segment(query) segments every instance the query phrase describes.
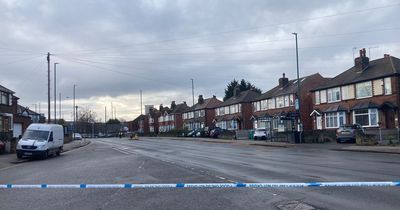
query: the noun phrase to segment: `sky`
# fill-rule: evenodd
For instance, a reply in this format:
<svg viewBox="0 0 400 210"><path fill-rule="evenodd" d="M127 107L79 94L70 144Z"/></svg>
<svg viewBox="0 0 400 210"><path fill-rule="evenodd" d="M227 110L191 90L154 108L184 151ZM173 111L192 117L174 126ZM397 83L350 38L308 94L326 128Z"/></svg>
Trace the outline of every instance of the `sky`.
<svg viewBox="0 0 400 210"><path fill-rule="evenodd" d="M294 31L298 34L300 77L318 73L325 77L333 77L353 66L353 58L358 56L358 50L365 47L371 60L382 58L385 53L400 58L400 23L400 2L393 0L368 0L364 1L338 0L300 0L296 1L280 0L201 0L137 0L133 1L83 0L0 0L0 84L14 91L20 99L19 104L47 114L47 53L50 52L52 109L54 105L53 66L57 61L56 96L61 93L62 117L69 121L72 117L73 84L76 84L76 105L82 109L95 111L98 121L104 121L106 107L108 120L111 116L111 106L115 117L122 120L131 121L140 114L140 89L143 93L143 104L170 106L171 101L192 103L191 79L194 79L195 101L200 94L207 98L215 95L222 100L227 84L234 79L246 79L264 92L276 86L283 73L290 79L296 79L296 56Z"/></svg>

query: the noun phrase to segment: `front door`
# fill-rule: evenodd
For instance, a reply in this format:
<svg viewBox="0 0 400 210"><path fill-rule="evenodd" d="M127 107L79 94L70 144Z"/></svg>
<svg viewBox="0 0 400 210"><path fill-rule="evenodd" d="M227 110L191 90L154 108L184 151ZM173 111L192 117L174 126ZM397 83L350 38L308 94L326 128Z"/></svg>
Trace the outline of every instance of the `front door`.
<svg viewBox="0 0 400 210"><path fill-rule="evenodd" d="M316 124L317 130L321 130L322 128L322 116L317 116L316 119Z"/></svg>
<svg viewBox="0 0 400 210"><path fill-rule="evenodd" d="M386 109L388 110L384 110L385 114L385 118L386 128L391 129L389 128L393 128L395 127L395 123L394 118L395 113L393 109Z"/></svg>

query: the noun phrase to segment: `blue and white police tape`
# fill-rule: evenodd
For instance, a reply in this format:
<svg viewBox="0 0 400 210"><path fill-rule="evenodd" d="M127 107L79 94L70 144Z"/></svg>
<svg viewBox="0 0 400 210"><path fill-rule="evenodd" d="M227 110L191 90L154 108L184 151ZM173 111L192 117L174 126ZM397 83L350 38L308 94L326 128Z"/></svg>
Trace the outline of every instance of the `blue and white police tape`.
<svg viewBox="0 0 400 210"><path fill-rule="evenodd" d="M0 188L6 189L17 188L55 188L62 189L73 188L88 189L101 188L105 189L116 188L128 188L126 189L135 188L279 188L312 187L385 187L400 186L400 181L378 181L376 182L317 182L295 183L188 183L166 184L131 184L133 183L125 184L0 184Z"/></svg>

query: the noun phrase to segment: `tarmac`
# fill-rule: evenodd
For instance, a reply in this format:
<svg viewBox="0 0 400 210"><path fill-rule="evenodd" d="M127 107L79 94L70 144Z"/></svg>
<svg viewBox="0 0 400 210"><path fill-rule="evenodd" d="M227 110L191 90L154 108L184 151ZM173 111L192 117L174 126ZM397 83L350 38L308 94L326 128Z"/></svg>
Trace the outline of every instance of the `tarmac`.
<svg viewBox="0 0 400 210"><path fill-rule="evenodd" d="M15 153L6 153L4 154L0 154L0 169L9 167L14 165L17 164L29 161L31 160L30 158L26 158L20 159L17 158ZM85 139L83 140L75 140L69 143L63 145L63 149L62 153L64 153L74 149L88 145L90 142L90 141Z"/></svg>

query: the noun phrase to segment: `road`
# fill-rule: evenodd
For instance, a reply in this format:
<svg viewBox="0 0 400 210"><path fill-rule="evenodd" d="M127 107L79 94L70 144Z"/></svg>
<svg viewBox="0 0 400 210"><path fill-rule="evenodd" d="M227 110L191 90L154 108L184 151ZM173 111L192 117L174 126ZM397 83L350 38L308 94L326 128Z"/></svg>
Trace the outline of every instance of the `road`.
<svg viewBox="0 0 400 210"><path fill-rule="evenodd" d="M389 181L400 180L400 155L336 151L330 150L323 145L304 145L288 148L283 148L194 141L184 141L168 139L152 139L144 138L138 141L131 141L124 139L94 139L90 145L63 154L63 155L45 160L34 160L0 170L0 183L27 184L74 184L159 183L262 182L303 182L326 181ZM78 209L397 209L400 204L400 187L316 187L314 188L229 188L199 189L178 188L166 189L0 189L0 209Z"/></svg>

